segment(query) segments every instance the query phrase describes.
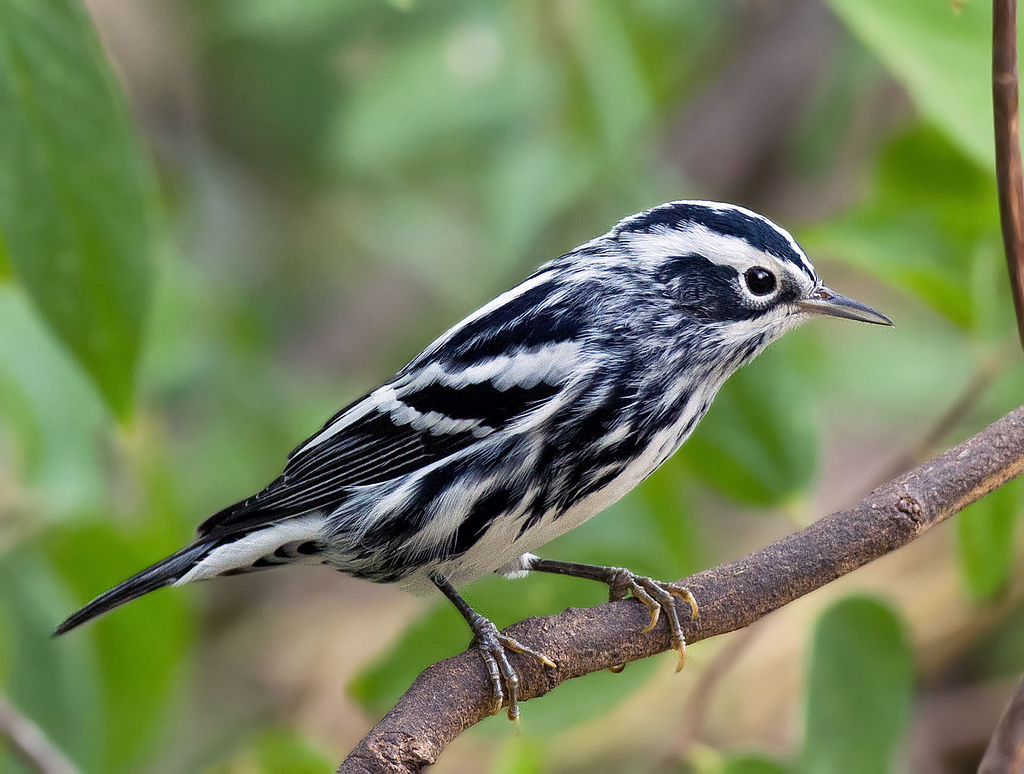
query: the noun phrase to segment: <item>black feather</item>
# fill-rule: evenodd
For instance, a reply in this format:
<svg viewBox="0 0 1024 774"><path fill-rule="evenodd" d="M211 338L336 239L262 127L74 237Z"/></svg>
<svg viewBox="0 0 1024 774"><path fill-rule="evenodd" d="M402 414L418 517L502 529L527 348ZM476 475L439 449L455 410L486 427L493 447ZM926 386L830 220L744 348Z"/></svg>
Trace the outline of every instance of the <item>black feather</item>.
<svg viewBox="0 0 1024 774"><path fill-rule="evenodd" d="M165 558L100 595L69 617L55 629L55 636L64 634L93 619L119 606L155 590L172 584L181 578L216 545L205 541L192 544Z"/></svg>

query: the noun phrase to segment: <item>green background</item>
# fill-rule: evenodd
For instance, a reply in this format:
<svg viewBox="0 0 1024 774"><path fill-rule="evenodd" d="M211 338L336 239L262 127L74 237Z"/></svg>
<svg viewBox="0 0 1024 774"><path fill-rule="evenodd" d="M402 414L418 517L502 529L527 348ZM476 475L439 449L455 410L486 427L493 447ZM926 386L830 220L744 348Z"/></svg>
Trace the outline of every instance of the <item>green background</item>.
<svg viewBox="0 0 1024 774"><path fill-rule="evenodd" d="M854 501L902 465L965 437L1020 403L1024 378L997 224L989 81L990 9L985 2L850 0L751 3L678 0L481 2L222 0L164 3L153 0L0 0L0 692L86 772L329 772L424 666L466 647L469 633L451 607L317 569L292 569L156 593L58 641L52 627L82 602L187 541L201 518L266 484L292 448L339 407L389 376L438 333L543 262L604 231L622 216L673 198L723 198L764 212L794 232L829 285L882 309L898 323L893 331L824 320L793 333L729 382L695 435L665 467L605 514L544 550L548 557L616 564L669 579L733 558ZM1024 486L1014 483L915 544L786 609L749 631L693 647L684 673L673 676L670 655L571 682L525 707L519 729L495 717L457 740L435 768L441 772L689 771L714 773L972 771L1024 659L1024 592L1018 567ZM500 625L602 600L593 584L553 576L514 581L488 577L467 589L468 600ZM964 394L949 433L927 449L920 441ZM26 772L0 741L0 772Z"/></svg>

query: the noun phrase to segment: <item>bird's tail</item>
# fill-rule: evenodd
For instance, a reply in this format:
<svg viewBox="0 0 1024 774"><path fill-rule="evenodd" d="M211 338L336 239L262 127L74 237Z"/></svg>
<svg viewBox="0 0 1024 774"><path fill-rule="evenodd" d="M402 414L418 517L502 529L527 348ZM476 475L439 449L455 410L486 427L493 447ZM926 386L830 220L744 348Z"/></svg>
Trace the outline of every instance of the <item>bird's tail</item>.
<svg viewBox="0 0 1024 774"><path fill-rule="evenodd" d="M212 543L200 541L182 549L142 571L95 598L60 624L55 631L55 636L64 634L93 619L108 612L113 609L157 589L173 584L179 580L214 547Z"/></svg>

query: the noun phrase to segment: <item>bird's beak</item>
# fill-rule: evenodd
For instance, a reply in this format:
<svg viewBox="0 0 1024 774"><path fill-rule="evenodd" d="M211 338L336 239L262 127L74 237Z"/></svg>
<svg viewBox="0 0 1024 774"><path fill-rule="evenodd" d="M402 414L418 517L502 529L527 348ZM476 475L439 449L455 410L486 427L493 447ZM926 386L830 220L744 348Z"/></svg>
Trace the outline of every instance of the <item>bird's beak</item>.
<svg viewBox="0 0 1024 774"><path fill-rule="evenodd" d="M823 286L813 291L809 298L798 300L794 305L803 313L809 315L827 315L876 324L892 326L893 322L890 318L855 300L840 294Z"/></svg>

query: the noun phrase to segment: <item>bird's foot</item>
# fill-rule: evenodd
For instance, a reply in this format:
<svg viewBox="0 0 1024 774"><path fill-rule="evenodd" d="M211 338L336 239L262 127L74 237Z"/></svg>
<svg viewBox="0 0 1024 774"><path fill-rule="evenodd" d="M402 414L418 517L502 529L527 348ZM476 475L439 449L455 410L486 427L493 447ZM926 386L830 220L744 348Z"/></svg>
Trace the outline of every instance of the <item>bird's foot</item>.
<svg viewBox="0 0 1024 774"><path fill-rule="evenodd" d="M518 697L519 678L507 657L507 651L523 654L531 657L548 667L553 668L557 665L543 654L524 645L511 637L501 634L493 622L479 615L470 623L474 635L473 646L478 648L487 668L493 689L494 703L491 714L498 714L504 702L506 688L508 696L508 718L513 721L519 720Z"/></svg>
<svg viewBox="0 0 1024 774"><path fill-rule="evenodd" d="M678 652L676 672L684 667L686 643L678 611L675 603L676 597L689 604L692 620L699 615L698 605L692 593L679 582L666 582L635 574L625 568L608 568L610 575L607 581L609 588L609 601L621 600L631 595L648 607L650 615L650 622L643 632L650 632L656 625L663 610L668 620L672 648ZM621 672L625 665L616 665L610 671Z"/></svg>

